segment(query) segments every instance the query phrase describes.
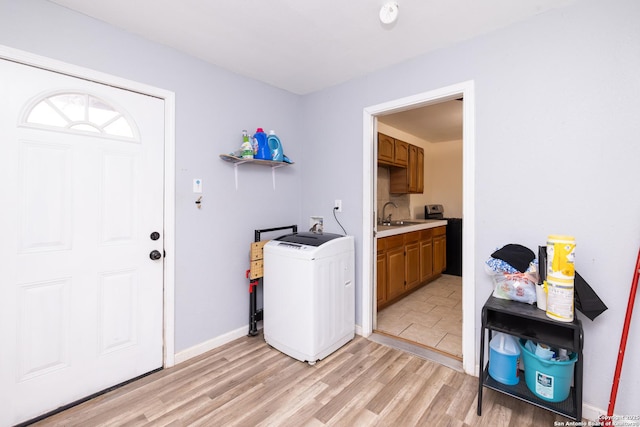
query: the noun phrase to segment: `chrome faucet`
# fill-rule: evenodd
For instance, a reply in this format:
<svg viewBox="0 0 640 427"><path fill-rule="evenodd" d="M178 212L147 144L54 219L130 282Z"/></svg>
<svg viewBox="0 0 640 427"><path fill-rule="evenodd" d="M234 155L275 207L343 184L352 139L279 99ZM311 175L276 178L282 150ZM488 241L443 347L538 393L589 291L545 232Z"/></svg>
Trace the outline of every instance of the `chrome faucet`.
<svg viewBox="0 0 640 427"><path fill-rule="evenodd" d="M391 215L390 213L388 217L385 216L386 207L389 205L393 205L397 210L398 206L393 202L389 201L384 204L382 214L382 222L383 224L386 223L390 224L391 222Z"/></svg>

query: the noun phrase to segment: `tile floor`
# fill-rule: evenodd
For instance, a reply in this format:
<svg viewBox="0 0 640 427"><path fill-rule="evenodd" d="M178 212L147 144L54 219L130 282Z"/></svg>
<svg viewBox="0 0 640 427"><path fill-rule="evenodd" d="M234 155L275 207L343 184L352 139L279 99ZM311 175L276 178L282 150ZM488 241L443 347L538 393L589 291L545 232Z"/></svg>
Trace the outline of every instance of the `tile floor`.
<svg viewBox="0 0 640 427"><path fill-rule="evenodd" d="M419 289L391 306L385 308L377 314L377 331L404 339L448 354L462 361L462 278L458 276L448 275L443 276Z"/></svg>

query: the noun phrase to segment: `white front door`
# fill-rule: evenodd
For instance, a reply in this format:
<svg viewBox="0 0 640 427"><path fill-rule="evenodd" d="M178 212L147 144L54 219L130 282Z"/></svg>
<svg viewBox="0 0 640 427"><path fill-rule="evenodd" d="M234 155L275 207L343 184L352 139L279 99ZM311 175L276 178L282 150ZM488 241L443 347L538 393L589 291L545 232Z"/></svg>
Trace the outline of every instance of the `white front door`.
<svg viewBox="0 0 640 427"><path fill-rule="evenodd" d="M163 366L163 194L164 104L160 99L0 59L0 304L0 426L14 425ZM155 261L149 254L158 250Z"/></svg>

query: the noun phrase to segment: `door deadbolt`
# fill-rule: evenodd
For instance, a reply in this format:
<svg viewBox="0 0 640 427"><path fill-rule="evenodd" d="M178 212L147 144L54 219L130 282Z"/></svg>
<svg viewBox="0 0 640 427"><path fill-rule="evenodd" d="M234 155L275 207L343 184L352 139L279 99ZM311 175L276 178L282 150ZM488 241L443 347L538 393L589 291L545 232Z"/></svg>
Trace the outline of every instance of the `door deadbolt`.
<svg viewBox="0 0 640 427"><path fill-rule="evenodd" d="M154 241L158 240L160 237L160 233L153 231L150 235L150 239Z"/></svg>

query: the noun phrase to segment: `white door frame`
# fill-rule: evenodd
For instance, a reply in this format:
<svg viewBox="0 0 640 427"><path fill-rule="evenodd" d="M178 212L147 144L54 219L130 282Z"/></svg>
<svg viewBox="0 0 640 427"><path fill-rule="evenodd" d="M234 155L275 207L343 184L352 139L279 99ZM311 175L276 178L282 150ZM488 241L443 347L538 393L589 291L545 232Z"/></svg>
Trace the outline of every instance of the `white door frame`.
<svg viewBox="0 0 640 427"><path fill-rule="evenodd" d="M452 99L463 97L463 216L464 220L463 237L463 288L462 305L463 323L462 340L463 368L465 373L477 376L476 355L475 268L475 140L475 97L473 80L364 108L363 115L363 206L362 220L363 228L362 299L361 303L362 321L362 334L366 337L372 334L375 294L375 238L372 232L376 224L375 207L377 156L377 149L375 145L376 117L420 107Z"/></svg>
<svg viewBox="0 0 640 427"><path fill-rule="evenodd" d="M164 344L163 367L169 367L175 365L175 312L174 308L175 264L175 96L173 92L86 68L70 64L5 46L0 45L0 59L5 59L91 81L155 97L164 100L164 133L165 137L164 144L164 247L167 255L164 259L163 334Z"/></svg>

